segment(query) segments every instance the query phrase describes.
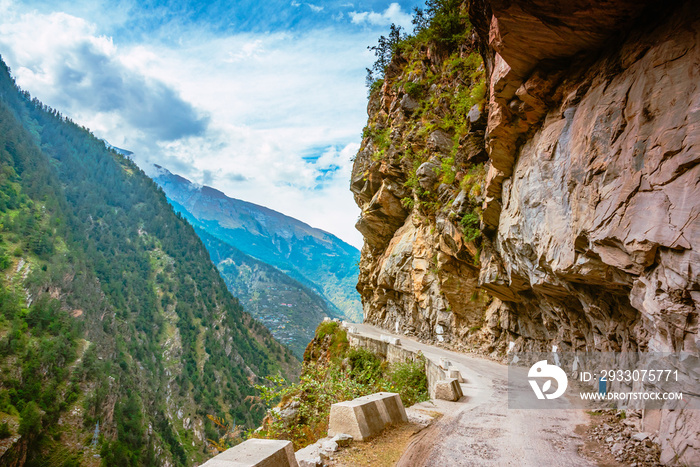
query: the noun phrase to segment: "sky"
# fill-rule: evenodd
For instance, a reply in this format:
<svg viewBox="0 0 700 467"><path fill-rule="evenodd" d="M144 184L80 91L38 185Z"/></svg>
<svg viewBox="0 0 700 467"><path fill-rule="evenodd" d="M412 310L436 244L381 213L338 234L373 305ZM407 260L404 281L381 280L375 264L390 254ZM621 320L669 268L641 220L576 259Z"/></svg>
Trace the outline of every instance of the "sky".
<svg viewBox="0 0 700 467"><path fill-rule="evenodd" d="M353 227L360 213L348 189L352 160L358 149L366 119L365 69L373 64L373 53L367 49L395 23L411 30L411 12L421 1L263 1L170 1L107 0L35 1L0 0L0 52L20 87L115 146L135 152L133 158L146 173L152 174L156 163L197 183L212 186L232 197L263 205L332 233L359 248L363 238Z"/></svg>

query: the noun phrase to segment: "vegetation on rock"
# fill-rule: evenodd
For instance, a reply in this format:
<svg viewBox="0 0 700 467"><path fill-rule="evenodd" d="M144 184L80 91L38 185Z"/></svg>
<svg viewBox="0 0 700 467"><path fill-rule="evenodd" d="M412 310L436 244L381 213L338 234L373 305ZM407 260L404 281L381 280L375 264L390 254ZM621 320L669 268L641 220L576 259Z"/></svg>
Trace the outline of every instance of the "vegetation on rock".
<svg viewBox="0 0 700 467"><path fill-rule="evenodd" d="M485 134L488 108L485 70L478 43L467 14L468 2L449 0L436 0L427 2L425 10L416 10L414 18L415 29L412 35L397 34L395 29L375 47L379 57L372 69L371 78L382 80L370 88L368 119L361 146L354 163L351 189L363 213L357 225L365 239L358 287L363 297L367 322L450 345L473 341L476 346L487 339L480 330L492 297L479 289L479 273L482 251L485 247L482 206L487 196L485 185L489 164L485 146Z"/></svg>
<svg viewBox="0 0 700 467"><path fill-rule="evenodd" d="M295 449L299 449L326 436L331 404L382 391L399 393L403 403L406 407L428 399L427 381L424 359L413 362L401 362L389 364L367 350L350 348L346 333L335 321L326 321L317 328L315 337L306 350L301 378L298 383L290 383L280 377L268 378L271 384L258 386L270 410L261 431L254 432L253 436L275 439L287 439L294 443Z"/></svg>

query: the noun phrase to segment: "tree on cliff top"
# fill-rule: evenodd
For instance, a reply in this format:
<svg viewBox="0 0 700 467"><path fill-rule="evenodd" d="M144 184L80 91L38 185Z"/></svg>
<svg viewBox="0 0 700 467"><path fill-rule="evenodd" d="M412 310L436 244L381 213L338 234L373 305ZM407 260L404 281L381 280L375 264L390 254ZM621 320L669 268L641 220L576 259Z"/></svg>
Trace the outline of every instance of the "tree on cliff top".
<svg viewBox="0 0 700 467"><path fill-rule="evenodd" d="M385 71L394 55L409 43L433 43L451 51L457 47L470 29L468 17L462 0L426 0L425 9L415 7L412 22L414 26L413 34L409 35L402 32L402 28L392 23L388 37L383 35L379 37L377 45L368 47L368 49L374 52L376 59L371 68L367 68L366 86L372 91L383 78Z"/></svg>

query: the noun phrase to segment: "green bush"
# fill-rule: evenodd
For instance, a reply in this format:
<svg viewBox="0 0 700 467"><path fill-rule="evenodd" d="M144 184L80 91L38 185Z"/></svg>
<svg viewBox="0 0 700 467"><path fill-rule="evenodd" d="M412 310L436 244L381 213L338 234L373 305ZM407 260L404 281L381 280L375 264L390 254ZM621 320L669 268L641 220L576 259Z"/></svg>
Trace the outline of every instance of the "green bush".
<svg viewBox="0 0 700 467"><path fill-rule="evenodd" d="M369 94L370 96L376 92L380 90L384 82L384 79L376 79L369 84Z"/></svg>
<svg viewBox="0 0 700 467"><path fill-rule="evenodd" d="M25 405L20 415L19 434L23 436L29 436L38 434L41 430L42 426L42 414L37 404L33 400Z"/></svg>
<svg viewBox="0 0 700 467"><path fill-rule="evenodd" d="M328 422L331 404L383 391L399 393L405 406L409 406L428 399L427 378L424 372L425 363L422 357L418 362L388 365L370 351L363 349L350 349L346 346L341 354L329 360L318 361L308 360L304 363L302 374L298 383L290 383L280 376L266 378L269 384L256 386L260 392L262 401L271 409L279 404L283 405L291 401L298 403L298 414L292 422L273 416L264 424L261 432L247 435L273 439L284 439L292 441L295 449L299 449L318 440L327 434ZM347 337L335 322L325 322L318 327L314 344L328 345L327 335ZM307 351L309 355L314 353L325 354L322 350L318 352Z"/></svg>
<svg viewBox="0 0 700 467"><path fill-rule="evenodd" d="M9 426L7 422L3 422L5 423L0 424L0 439L5 439L11 436L12 434L10 430Z"/></svg>
<svg viewBox="0 0 700 467"><path fill-rule="evenodd" d="M466 241L470 242L474 242L481 237L480 222L480 218L478 214L474 212L467 212L460 221L460 225L462 226L463 234Z"/></svg>
<svg viewBox="0 0 700 467"><path fill-rule="evenodd" d="M322 340L328 335L334 335L339 327L338 322L332 321L321 322L317 328L315 335L317 339Z"/></svg>
<svg viewBox="0 0 700 467"><path fill-rule="evenodd" d="M351 366L350 375L357 381L362 384L371 384L381 379L382 375L382 362L375 354L365 349L351 349L347 357Z"/></svg>
<svg viewBox="0 0 700 467"><path fill-rule="evenodd" d="M405 407L409 407L415 404L429 399L427 377L425 371L425 360L423 356L415 362L398 363L392 364L389 371L388 378L397 389L398 387L400 396Z"/></svg>
<svg viewBox="0 0 700 467"><path fill-rule="evenodd" d="M409 82L405 84L404 88L407 94L414 99L418 99L422 96L423 92L423 86L419 83Z"/></svg>

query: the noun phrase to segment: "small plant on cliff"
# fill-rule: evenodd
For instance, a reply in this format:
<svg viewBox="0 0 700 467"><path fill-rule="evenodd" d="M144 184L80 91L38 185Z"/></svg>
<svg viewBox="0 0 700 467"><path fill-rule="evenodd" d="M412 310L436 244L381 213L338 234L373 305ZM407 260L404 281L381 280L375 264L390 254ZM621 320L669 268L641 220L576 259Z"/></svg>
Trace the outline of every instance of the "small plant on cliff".
<svg viewBox="0 0 700 467"><path fill-rule="evenodd" d="M460 186L468 195L474 204L478 204L476 197L481 194L481 184L485 181L486 171L483 164L478 164L471 167L462 179Z"/></svg>
<svg viewBox="0 0 700 467"><path fill-rule="evenodd" d="M480 222L480 217L476 212L472 211L465 214L460 221L460 223L465 240L469 242L475 242L481 237Z"/></svg>
<svg viewBox="0 0 700 467"><path fill-rule="evenodd" d="M405 197L401 199L401 202L402 206L408 210L412 210L415 206L415 202L413 198L409 197Z"/></svg>
<svg viewBox="0 0 700 467"><path fill-rule="evenodd" d="M455 164L455 160L454 156L450 156L442 159L440 168L441 174L441 182L447 184L452 184L455 179L456 173L454 165Z"/></svg>
<svg viewBox="0 0 700 467"><path fill-rule="evenodd" d="M404 88L407 94L411 97L415 99L419 99L422 95L424 90L423 86L419 83L409 82L405 84Z"/></svg>

